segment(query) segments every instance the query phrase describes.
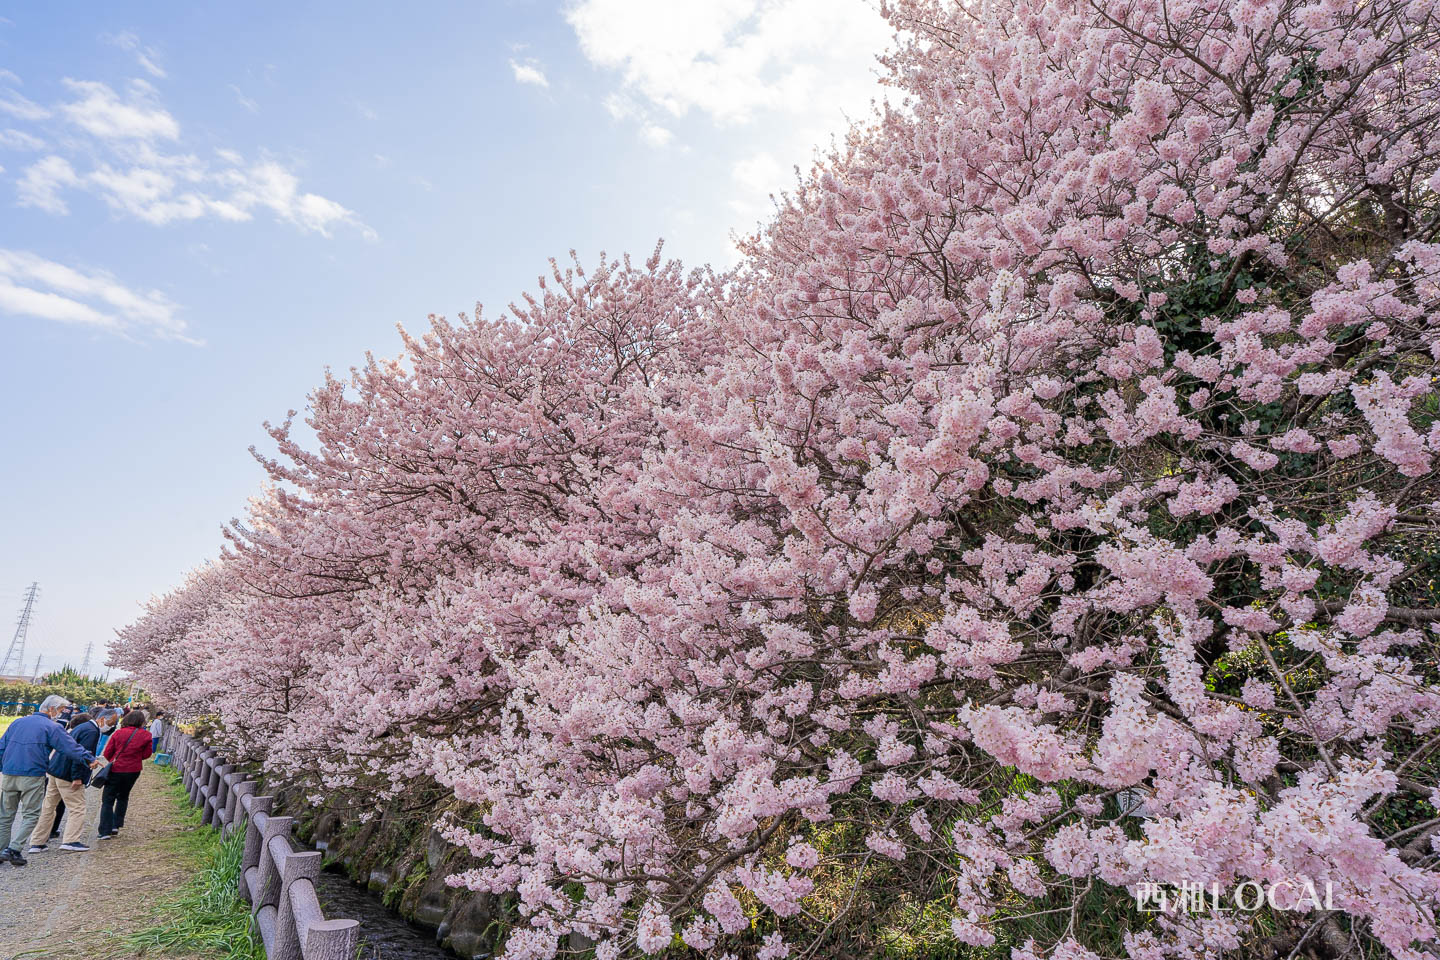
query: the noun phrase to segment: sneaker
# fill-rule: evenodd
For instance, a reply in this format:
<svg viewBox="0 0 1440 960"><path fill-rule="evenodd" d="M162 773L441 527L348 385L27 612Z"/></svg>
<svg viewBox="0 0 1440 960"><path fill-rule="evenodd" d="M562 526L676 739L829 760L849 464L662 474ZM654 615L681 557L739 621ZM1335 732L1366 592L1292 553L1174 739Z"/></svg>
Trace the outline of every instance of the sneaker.
<svg viewBox="0 0 1440 960"><path fill-rule="evenodd" d="M8 862L15 867L22 867L26 865L28 861L18 851L11 848L0 850L0 858Z"/></svg>
<svg viewBox="0 0 1440 960"><path fill-rule="evenodd" d="M68 852L90 852L90 847L82 842L73 842L69 843L65 843L60 846L60 850Z"/></svg>
<svg viewBox="0 0 1440 960"><path fill-rule="evenodd" d="M116 834L112 833L110 834L101 834L97 836L97 841L109 839L113 838Z"/></svg>
<svg viewBox="0 0 1440 960"><path fill-rule="evenodd" d="M44 844L40 845L31 845L26 852L32 855L40 852L44 852L47 848L49 844Z"/></svg>

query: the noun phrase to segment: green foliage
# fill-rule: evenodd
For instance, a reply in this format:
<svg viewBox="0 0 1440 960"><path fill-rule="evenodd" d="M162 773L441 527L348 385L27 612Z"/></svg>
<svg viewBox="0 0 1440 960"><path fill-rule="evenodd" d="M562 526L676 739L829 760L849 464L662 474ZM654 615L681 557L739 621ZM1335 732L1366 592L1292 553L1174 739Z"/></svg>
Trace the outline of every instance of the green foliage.
<svg viewBox="0 0 1440 960"><path fill-rule="evenodd" d="M131 699L132 691L129 682L108 682L99 678L82 676L79 672L68 666L44 676L36 683L14 681L0 682L0 704L38 704L48 695L58 695L87 707L100 700L110 700L123 703ZM13 706L0 706L0 714L31 713L31 708ZM142 694L134 690L135 699L140 699Z"/></svg>
<svg viewBox="0 0 1440 960"><path fill-rule="evenodd" d="M179 810L187 828L172 838L181 859L194 864L195 875L187 884L160 903L156 924L128 936L127 946L139 952L152 951L177 954L211 956L225 960L264 960L264 947L251 926L248 906L237 896L245 834L238 831L222 842L218 831L201 826L199 809L190 806L178 773L169 768L167 794Z"/></svg>
<svg viewBox="0 0 1440 960"><path fill-rule="evenodd" d="M387 908L398 909L403 898L409 894L412 889L426 881L429 876L428 862L422 859L416 864L405 878L387 888L382 898L382 902Z"/></svg>

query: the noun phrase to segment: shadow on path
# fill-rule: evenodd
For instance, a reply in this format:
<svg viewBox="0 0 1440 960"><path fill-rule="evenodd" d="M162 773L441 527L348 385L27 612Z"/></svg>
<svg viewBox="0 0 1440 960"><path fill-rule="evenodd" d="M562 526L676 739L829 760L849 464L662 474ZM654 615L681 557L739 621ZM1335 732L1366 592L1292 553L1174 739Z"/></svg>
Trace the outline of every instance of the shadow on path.
<svg viewBox="0 0 1440 960"><path fill-rule="evenodd" d="M172 838L188 829L165 789L166 777L150 762L132 792L125 829L117 838L95 843L101 791L88 788L85 841L92 848L90 853L69 853L59 850L59 838L51 840L48 851L31 856L23 869L0 863L0 960L43 960L83 957L87 960L118 960L136 955L123 945L125 935L145 926L155 903L187 880L191 867L178 852ZM185 955L166 954L183 960Z"/></svg>

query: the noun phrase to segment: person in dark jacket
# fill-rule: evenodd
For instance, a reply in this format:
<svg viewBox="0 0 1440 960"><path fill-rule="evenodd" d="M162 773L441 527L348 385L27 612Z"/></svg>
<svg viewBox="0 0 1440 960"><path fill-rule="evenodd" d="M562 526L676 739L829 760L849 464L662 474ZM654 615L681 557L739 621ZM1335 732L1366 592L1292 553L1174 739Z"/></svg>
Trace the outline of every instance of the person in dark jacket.
<svg viewBox="0 0 1440 960"><path fill-rule="evenodd" d="M57 809L61 804L69 813L60 850L68 852L88 852L90 848L83 842L86 820L86 805L85 788L92 775L88 765L77 762L56 751L51 756L47 769L47 789L39 820L31 837L28 855L46 850L52 825L59 817ZM85 712L74 716L69 734L83 749L93 752L97 748L100 731Z"/></svg>
<svg viewBox="0 0 1440 960"><path fill-rule="evenodd" d="M121 716L121 712L107 701L101 704L98 710L91 714L101 733L99 744L99 751L103 751L110 736L116 728Z"/></svg>
<svg viewBox="0 0 1440 960"><path fill-rule="evenodd" d="M112 762L102 795L98 840L109 839L124 826L130 792L144 768L144 762L153 752L152 736L144 726L146 718L143 711L133 710L124 717L104 748L104 757Z"/></svg>
<svg viewBox="0 0 1440 960"><path fill-rule="evenodd" d="M82 747L53 719L68 701L53 695L46 698L37 713L14 721L0 738L0 842L7 844L0 852L0 859L18 867L28 863L19 849L25 838L33 832L46 791L46 778L51 750L93 767L98 765L93 754Z"/></svg>

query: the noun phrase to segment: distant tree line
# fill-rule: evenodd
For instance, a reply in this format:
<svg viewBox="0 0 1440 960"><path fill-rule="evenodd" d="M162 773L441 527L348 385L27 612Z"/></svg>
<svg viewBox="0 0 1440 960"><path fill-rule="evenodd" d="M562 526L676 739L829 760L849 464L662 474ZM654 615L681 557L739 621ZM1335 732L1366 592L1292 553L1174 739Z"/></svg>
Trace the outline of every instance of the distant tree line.
<svg viewBox="0 0 1440 960"><path fill-rule="evenodd" d="M49 695L57 694L77 704L87 707L99 701L111 701L124 702L130 699L131 691L129 682L110 682L96 677L84 675L69 665L45 675L35 682L0 681L0 716L27 712Z"/></svg>

